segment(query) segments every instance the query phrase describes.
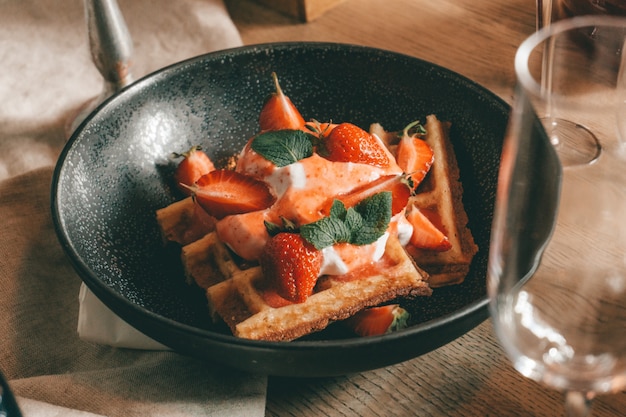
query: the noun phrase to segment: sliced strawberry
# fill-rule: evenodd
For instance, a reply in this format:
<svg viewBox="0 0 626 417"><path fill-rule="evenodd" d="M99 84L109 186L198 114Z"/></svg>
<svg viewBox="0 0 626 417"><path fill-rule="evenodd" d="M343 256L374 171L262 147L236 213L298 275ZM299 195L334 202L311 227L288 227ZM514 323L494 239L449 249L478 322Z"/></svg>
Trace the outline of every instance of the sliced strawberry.
<svg viewBox="0 0 626 417"><path fill-rule="evenodd" d="M189 186L192 185L202 176L216 169L213 163L206 153L202 150L200 146L193 146L186 152L181 154L175 153L173 157L183 157L183 159L178 165L174 174L174 178L179 189L188 196L190 193Z"/></svg>
<svg viewBox="0 0 626 417"><path fill-rule="evenodd" d="M260 263L265 277L270 280L269 287L275 289L279 296L291 302L302 303L312 294L320 272L322 263L322 253L303 238L300 234L291 232L281 232L271 238L266 245L260 259Z"/></svg>
<svg viewBox="0 0 626 417"><path fill-rule="evenodd" d="M264 209L270 207L275 201L275 197L271 192L267 184L250 176L230 170L221 169L212 171L204 175L189 188L197 202L206 212L218 219L222 218L228 215L245 213Z"/></svg>
<svg viewBox="0 0 626 417"><path fill-rule="evenodd" d="M407 211L407 219L413 227L413 232L410 240L410 244L417 248L438 251L445 251L451 249L451 244L448 238L429 218L426 210L422 210L412 205Z"/></svg>
<svg viewBox="0 0 626 417"><path fill-rule="evenodd" d="M396 159L397 163L404 172L410 174L415 189L420 184L427 174L434 161L434 153L430 146L423 140L419 138L417 134L413 135L408 134L408 129L412 126L410 125L405 128L403 136L398 144Z"/></svg>
<svg viewBox="0 0 626 417"><path fill-rule="evenodd" d="M388 155L382 142L368 132L353 124L349 123L341 123L332 129L324 141L324 148L320 153L329 160L337 162L347 162L362 163L380 167L387 167L390 163Z"/></svg>
<svg viewBox="0 0 626 417"><path fill-rule="evenodd" d="M276 91L267 98L263 106L259 116L259 120L261 131L276 130L291 129L295 130L304 128L305 123L304 119L298 110L288 97L283 92L279 84L276 73L272 73L275 85Z"/></svg>
<svg viewBox="0 0 626 417"><path fill-rule="evenodd" d="M411 190L403 176L395 175L383 176L372 182L358 187L347 193L341 195L335 196L327 201L325 205L322 209L322 213L326 215L330 212L333 200L337 199L343 202L346 208L353 207L366 198L375 194L389 190L392 194L392 216L403 210L406 206L411 194Z"/></svg>
<svg viewBox="0 0 626 417"><path fill-rule="evenodd" d="M406 328L409 316L409 312L396 304L382 306L364 309L344 322L359 336L368 336L381 335Z"/></svg>

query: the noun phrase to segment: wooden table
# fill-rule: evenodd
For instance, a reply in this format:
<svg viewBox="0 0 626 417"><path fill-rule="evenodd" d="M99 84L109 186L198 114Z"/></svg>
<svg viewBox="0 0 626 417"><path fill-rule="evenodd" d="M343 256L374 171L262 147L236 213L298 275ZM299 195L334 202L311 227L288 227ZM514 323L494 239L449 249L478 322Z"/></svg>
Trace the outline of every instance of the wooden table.
<svg viewBox="0 0 626 417"><path fill-rule="evenodd" d="M365 45L400 52L444 66L476 81L511 103L514 82L513 59L517 45L535 29L535 3L531 0L346 0L316 20L305 24L247 0L225 0L245 44L285 41L326 41ZM267 416L321 416L551 416L563 414L562 396L518 375L503 354L494 335L491 322L487 321L457 340L433 352L391 367L342 377L315 379L270 378L267 405ZM626 394L598 397L594 410L594 416L613 416L626 415Z"/></svg>

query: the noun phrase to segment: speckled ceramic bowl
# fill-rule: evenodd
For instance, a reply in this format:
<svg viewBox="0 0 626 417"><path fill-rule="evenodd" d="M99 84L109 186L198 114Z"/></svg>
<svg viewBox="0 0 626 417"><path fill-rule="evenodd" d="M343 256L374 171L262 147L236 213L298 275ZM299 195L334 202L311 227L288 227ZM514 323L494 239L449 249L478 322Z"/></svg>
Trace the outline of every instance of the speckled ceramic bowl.
<svg viewBox="0 0 626 417"><path fill-rule="evenodd" d="M14 396L3 374L0 371L0 416L5 417L22 417L22 414L18 406Z"/></svg>
<svg viewBox="0 0 626 417"><path fill-rule="evenodd" d="M52 212L60 242L85 283L114 312L148 335L182 353L211 360L252 372L293 376L326 376L370 370L414 358L452 341L487 318L486 265L499 159L509 107L492 93L456 73L412 57L364 47L334 44L289 43L252 46L208 54L168 67L134 83L99 107L76 131L62 153L54 175L52 191ZM421 298L406 304L413 318L409 330L372 338L352 338L336 326L304 339L287 343L260 342L238 339L210 321L203 292L185 283L177 251L162 245L155 220L155 211L180 198L172 182L173 166L167 156L200 143L215 161L236 153L257 129L258 113L266 96L273 90L271 74L277 72L283 89L307 119L349 121L365 127L377 121L390 130L400 130L408 122L433 114L452 123L451 133L465 190L464 202L479 250L464 284L436 290L431 298Z"/></svg>

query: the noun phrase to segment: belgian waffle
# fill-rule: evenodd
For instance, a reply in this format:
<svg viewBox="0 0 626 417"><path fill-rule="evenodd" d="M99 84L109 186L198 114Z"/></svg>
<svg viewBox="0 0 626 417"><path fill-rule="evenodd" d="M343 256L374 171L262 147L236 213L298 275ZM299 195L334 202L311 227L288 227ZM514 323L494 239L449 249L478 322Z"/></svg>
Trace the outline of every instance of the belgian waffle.
<svg viewBox="0 0 626 417"><path fill-rule="evenodd" d="M237 271L229 278L216 285L208 287L206 291L210 310L214 319L218 317L225 321L235 336L250 339L276 341L288 341L325 328L332 322L345 319L365 308L377 305L398 297L413 297L430 295L432 291L425 280L427 275L418 269L396 238L388 238L385 254L379 268L369 275L343 281L341 276L324 276L320 278L313 293L305 302L285 305L280 307L272 307L265 301L262 289L263 274L259 266Z"/></svg>
<svg viewBox="0 0 626 417"><path fill-rule="evenodd" d="M395 236L390 236L387 242L385 254L377 267L368 270L355 279L347 279L341 276L324 276L319 279L313 294L305 302L276 307L271 306L265 301L262 288L263 276L260 266L243 262L219 240L215 231L205 225L204 235L200 237L192 230L193 202L188 198L157 211L157 219L165 239L181 244L181 257L188 282L196 284L206 291L210 314L214 320L224 320L235 336L259 340L288 341L325 328L331 322L346 319L362 309L400 297L428 296L432 293L431 288L463 281L477 248L466 226L467 218L461 204L462 189L458 179L458 170L452 149L447 139L446 127L430 115L425 126L428 131L427 141L435 152L435 162L418 195L413 197L413 203L422 208L435 209L441 215L445 230L453 246L448 252L439 253L413 250L410 256ZM385 131L378 131L379 137Z"/></svg>
<svg viewBox="0 0 626 417"><path fill-rule="evenodd" d="M175 242L183 246L190 243L194 242L213 230L215 225L215 219L206 214L201 212L201 208L196 205L191 197L188 197L179 201L175 202L164 208L157 210L156 216L161 232L162 238L164 242Z"/></svg>
<svg viewBox="0 0 626 417"><path fill-rule="evenodd" d="M263 278L260 266L247 264L239 260L219 239L214 231L181 248L181 257L188 283L194 283L206 291L210 315L215 320L222 320L228 325L235 336L252 339L278 341L288 341L325 328L331 322L346 319L362 309L380 304L398 297L429 296L432 292L427 283L428 275L413 262L394 235L387 240L385 254L378 267L371 269L369 275L351 279L340 276L324 276L319 279L313 294L305 302L272 308L264 299L261 289ZM158 219L175 217L177 212L182 215L184 206L167 206L159 214Z"/></svg>
<svg viewBox="0 0 626 417"><path fill-rule="evenodd" d="M434 153L435 160L428 174L417 190L417 194L410 199L409 204L413 204L420 209L436 213L439 220L438 225L448 238L452 246L449 250L442 252L422 250L407 245L407 250L415 260L430 276L429 283L432 288L462 283L469 271L472 259L478 250L470 230L467 226L468 220L462 200L463 188L459 178L459 170L454 150L448 135L450 124L440 122L433 114L426 118L424 126L427 132L424 139L430 146ZM385 132L378 124L371 129L393 147L398 134Z"/></svg>

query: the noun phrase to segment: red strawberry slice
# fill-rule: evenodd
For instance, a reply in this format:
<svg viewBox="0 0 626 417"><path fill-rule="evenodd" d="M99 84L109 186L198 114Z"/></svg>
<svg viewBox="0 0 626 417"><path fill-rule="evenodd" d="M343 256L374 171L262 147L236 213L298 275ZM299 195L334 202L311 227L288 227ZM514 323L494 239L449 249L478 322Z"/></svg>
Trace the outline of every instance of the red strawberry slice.
<svg viewBox="0 0 626 417"><path fill-rule="evenodd" d="M281 232L271 238L266 245L260 259L260 263L264 274L271 281L269 287L276 290L279 296L293 303L303 303L312 293L320 273L322 262L322 254L303 238L300 234L291 232Z"/></svg>
<svg viewBox="0 0 626 417"><path fill-rule="evenodd" d="M451 249L451 244L447 237L434 223L431 219L434 215L426 210L422 210L412 205L407 211L407 219L413 227L413 232L410 240L410 244L417 248L422 249L438 251L445 251Z"/></svg>
<svg viewBox="0 0 626 417"><path fill-rule="evenodd" d="M394 175L383 176L372 182L359 187L347 193L333 197L329 200L321 210L323 214L328 215L334 199L341 200L346 208L353 207L366 198L381 192L388 191L392 192L392 216L403 210L406 206L411 194L411 190L408 185L404 176Z"/></svg>
<svg viewBox="0 0 626 417"><path fill-rule="evenodd" d="M341 123L332 129L324 141L324 148L320 153L330 161L362 163L380 167L387 167L390 162L388 155L382 142L368 132L353 124L349 123Z"/></svg>
<svg viewBox="0 0 626 417"><path fill-rule="evenodd" d="M175 153L173 157L181 157L185 158L178 164L174 174L174 178L179 189L188 196L191 192L188 187L191 186L202 176L216 169L213 163L206 153L202 150L200 146L193 146L186 152L181 154Z"/></svg>
<svg viewBox="0 0 626 417"><path fill-rule="evenodd" d="M189 188L197 202L206 212L218 219L229 215L245 213L264 209L270 207L275 201L275 197L271 192L268 185L264 182L247 175L232 170L220 169L208 173L199 178L194 185Z"/></svg>
<svg viewBox="0 0 626 417"><path fill-rule="evenodd" d="M276 73L272 73L275 85L276 91L267 98L263 106L259 116L259 122L261 131L276 130L291 129L295 130L304 128L305 123L304 119L298 110L288 97L283 92L279 84Z"/></svg>
<svg viewBox="0 0 626 417"><path fill-rule="evenodd" d="M410 174L415 189L420 184L427 174L434 161L434 153L430 146L423 140L415 136L409 136L405 134L398 144L396 160L399 166L404 172Z"/></svg>
<svg viewBox="0 0 626 417"><path fill-rule="evenodd" d="M359 336L367 336L382 335L397 330L403 329L407 327L407 322L409 317L409 313L397 304L382 306L364 309L344 322Z"/></svg>

